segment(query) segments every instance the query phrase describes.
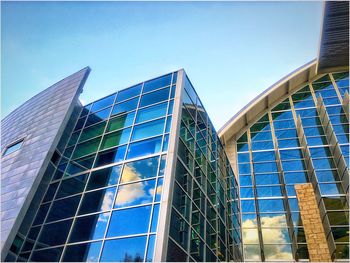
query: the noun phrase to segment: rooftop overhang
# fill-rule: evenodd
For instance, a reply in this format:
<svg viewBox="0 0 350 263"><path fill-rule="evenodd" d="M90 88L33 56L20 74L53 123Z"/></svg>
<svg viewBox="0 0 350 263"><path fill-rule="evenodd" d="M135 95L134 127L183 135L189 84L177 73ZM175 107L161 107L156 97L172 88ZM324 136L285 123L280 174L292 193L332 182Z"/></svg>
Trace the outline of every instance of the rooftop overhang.
<svg viewBox="0 0 350 263"><path fill-rule="evenodd" d="M253 123L257 121L267 110L280 102L282 98L286 97L288 94L292 94L304 84L308 82L316 76L316 67L317 61L314 60L297 69L264 91L255 98L241 110L230 119L218 132L219 137L224 144L231 139L237 140L240 135Z"/></svg>
<svg viewBox="0 0 350 263"><path fill-rule="evenodd" d="M324 3L323 16L323 21L321 31L320 43L319 48L317 68L317 73L328 73L333 71L348 69L349 67L349 1L327 1Z"/></svg>

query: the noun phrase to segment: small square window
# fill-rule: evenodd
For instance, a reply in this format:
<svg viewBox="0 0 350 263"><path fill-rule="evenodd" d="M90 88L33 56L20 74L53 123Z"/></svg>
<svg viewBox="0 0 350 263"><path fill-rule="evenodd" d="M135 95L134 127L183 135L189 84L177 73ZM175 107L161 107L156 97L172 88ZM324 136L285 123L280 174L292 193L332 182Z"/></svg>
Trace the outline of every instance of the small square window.
<svg viewBox="0 0 350 263"><path fill-rule="evenodd" d="M22 139L6 147L6 151L5 149L3 156L5 156L14 152L20 149L23 143L24 139Z"/></svg>

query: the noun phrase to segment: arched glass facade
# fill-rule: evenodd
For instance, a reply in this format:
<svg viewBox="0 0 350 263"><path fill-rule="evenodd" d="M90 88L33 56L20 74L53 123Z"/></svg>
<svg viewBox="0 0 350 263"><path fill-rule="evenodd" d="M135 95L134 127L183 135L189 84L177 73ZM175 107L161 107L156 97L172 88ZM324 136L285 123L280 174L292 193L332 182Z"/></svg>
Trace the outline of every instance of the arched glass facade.
<svg viewBox="0 0 350 263"><path fill-rule="evenodd" d="M349 89L349 82L348 71L317 76L310 82L303 85L295 92L281 98L279 103L265 111L259 120L250 125L248 129L242 131L236 143L237 151L236 159L238 170L241 202L242 222L243 252L245 261L300 260L308 260L308 250L294 185L302 183L311 182L315 191L320 197L319 207L324 207L323 223L325 227L327 240L334 252L332 256L335 260L348 259L349 255L349 205L346 197L348 193L349 141L349 120L346 114L346 93Z"/></svg>

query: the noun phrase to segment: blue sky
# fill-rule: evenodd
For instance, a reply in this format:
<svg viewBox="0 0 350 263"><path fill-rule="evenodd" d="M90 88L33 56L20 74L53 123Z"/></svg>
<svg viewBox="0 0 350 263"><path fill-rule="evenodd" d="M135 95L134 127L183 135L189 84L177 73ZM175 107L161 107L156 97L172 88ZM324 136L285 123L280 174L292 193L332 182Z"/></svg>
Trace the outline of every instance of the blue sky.
<svg viewBox="0 0 350 263"><path fill-rule="evenodd" d="M226 121L259 93L298 67L317 57L322 11L322 2L311 2L2 2L1 17L1 93L1 116L3 117L34 95L63 78L86 66L90 66L92 70L80 99L87 103L134 84L180 68L184 68L198 93L216 128L219 129Z"/></svg>

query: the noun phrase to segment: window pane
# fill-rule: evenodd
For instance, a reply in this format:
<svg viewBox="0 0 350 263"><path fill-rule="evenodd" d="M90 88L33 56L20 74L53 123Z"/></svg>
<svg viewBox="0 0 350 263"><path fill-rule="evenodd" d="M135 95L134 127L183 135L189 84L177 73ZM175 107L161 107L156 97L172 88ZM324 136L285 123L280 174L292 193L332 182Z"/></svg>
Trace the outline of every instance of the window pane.
<svg viewBox="0 0 350 263"><path fill-rule="evenodd" d="M287 226L286 215L284 214L260 214L261 222L261 226L264 227L274 227ZM274 237L276 237L275 235Z"/></svg>
<svg viewBox="0 0 350 263"><path fill-rule="evenodd" d="M57 245L64 244L68 235L69 230L72 223L72 220L65 220L67 221L63 221L46 225L43 226L41 234L38 240L39 242L43 244L43 246L55 246ZM52 259L48 260L51 261Z"/></svg>
<svg viewBox="0 0 350 263"><path fill-rule="evenodd" d="M270 200L258 200L260 212L273 212L284 211L283 199L272 199Z"/></svg>
<svg viewBox="0 0 350 263"><path fill-rule="evenodd" d="M79 196L75 196L68 198L59 200L54 202L52 206L46 221L47 222L59 220L65 218L73 217L75 215L80 199L81 195L77 195Z"/></svg>
<svg viewBox="0 0 350 263"><path fill-rule="evenodd" d="M107 122L103 122L96 125L92 126L91 126L83 130L80 136L79 141L79 142L87 140L102 134L104 130L106 123Z"/></svg>
<svg viewBox="0 0 350 263"><path fill-rule="evenodd" d="M171 84L171 80L172 74L168 74L168 75L160 77L156 79L151 80L147 82L145 82L143 90L144 93L147 92L163 87L168 86Z"/></svg>
<svg viewBox="0 0 350 263"><path fill-rule="evenodd" d="M57 248L47 249L39 251L34 251L31 257L30 261L35 262L58 262L63 249L63 247L59 247Z"/></svg>
<svg viewBox="0 0 350 263"><path fill-rule="evenodd" d="M170 88L166 88L158 91L147 94L142 96L140 104L140 107L143 107L149 105L166 100L169 98L169 94Z"/></svg>
<svg viewBox="0 0 350 263"><path fill-rule="evenodd" d="M124 144L128 142L130 134L131 129L129 128L122 130L112 133L105 135L102 142L100 149L102 150L116 146L119 146L120 144Z"/></svg>
<svg viewBox="0 0 350 263"><path fill-rule="evenodd" d="M66 197L67 196L79 193L81 193L84 189L87 179L87 174L83 174L85 175L80 175L69 179L63 180L62 181L56 196L56 198Z"/></svg>
<svg viewBox="0 0 350 263"><path fill-rule="evenodd" d="M104 165L109 164L116 162L118 162L124 159L125 152L126 150L126 146L120 146L122 147L115 148L111 150L105 151L98 154L95 166L96 167Z"/></svg>
<svg viewBox="0 0 350 263"><path fill-rule="evenodd" d="M135 110L137 106L139 98L138 97L133 99L132 99L118 104L114 106L112 111L112 115L114 115L130 111Z"/></svg>
<svg viewBox="0 0 350 263"><path fill-rule="evenodd" d="M127 163L124 166L123 172L122 174L121 183L123 183L140 180L152 177L155 177L157 174L159 160L159 156L154 157L150 158Z"/></svg>
<svg viewBox="0 0 350 263"><path fill-rule="evenodd" d="M159 152L161 147L162 138L161 136L159 137L150 139L130 144L128 151L127 158L127 159L134 158Z"/></svg>
<svg viewBox="0 0 350 263"><path fill-rule="evenodd" d="M106 131L109 132L115 130L116 130L132 125L134 119L135 113L136 112L132 112L119 116L110 119Z"/></svg>
<svg viewBox="0 0 350 263"><path fill-rule="evenodd" d="M119 186L117 195L114 207L122 207L148 203L152 202L155 191L155 180L150 180L146 181Z"/></svg>
<svg viewBox="0 0 350 263"><path fill-rule="evenodd" d="M112 105L114 101L115 95L115 94L112 95L107 97L93 103L93 105L91 109L91 112L94 112L107 107L108 106Z"/></svg>
<svg viewBox="0 0 350 263"><path fill-rule="evenodd" d="M112 166L114 167L110 167L92 172L90 176L89 182L86 190L90 190L99 188L104 187L108 185L112 185L117 184L120 175L121 167L122 166Z"/></svg>
<svg viewBox="0 0 350 263"><path fill-rule="evenodd" d="M4 153L4 156L9 154L20 149L23 143L23 138L22 140L18 142L7 147L7 148Z"/></svg>
<svg viewBox="0 0 350 263"><path fill-rule="evenodd" d="M142 84L139 84L137 85L124 90L118 92L117 97L117 102L119 102L136 96L140 94L141 92Z"/></svg>
<svg viewBox="0 0 350 263"><path fill-rule="evenodd" d="M78 158L92 153L96 152L100 142L101 138L102 137L99 137L85 142L77 145L76 147L72 158Z"/></svg>
<svg viewBox="0 0 350 263"><path fill-rule="evenodd" d="M102 110L95 113L89 115L86 122L85 127L89 126L102 121L103 120L107 119L109 116L109 115L111 108L107 108L107 109Z"/></svg>
<svg viewBox="0 0 350 263"><path fill-rule="evenodd" d="M161 117L166 115L166 112L168 103L162 103L160 104L142 109L139 110L136 119L136 123L137 123L153 119Z"/></svg>
<svg viewBox="0 0 350 263"><path fill-rule="evenodd" d="M92 155L85 157L78 159L77 159L70 161L66 170L65 176L69 176L74 174L79 173L91 168L92 167L95 156L96 155Z"/></svg>
<svg viewBox="0 0 350 263"><path fill-rule="evenodd" d="M277 245L264 245L264 249L265 255L266 260L293 260L291 245L289 244L281 244Z"/></svg>
<svg viewBox="0 0 350 263"><path fill-rule="evenodd" d="M112 240L106 241L103 250L101 257L101 262L139 262L143 261L143 257L145 249L146 243L146 236L139 237L127 238L122 239Z"/></svg>
<svg viewBox="0 0 350 263"><path fill-rule="evenodd" d="M149 137L155 136L163 133L164 128L165 118L162 119L153 121L143 124L135 126L133 132L132 136L132 140L138 140Z"/></svg>
<svg viewBox="0 0 350 263"><path fill-rule="evenodd" d="M98 260L100 250L102 243L103 242L93 242L95 243L90 243L75 245L67 246L63 258L63 262L97 262Z"/></svg>
<svg viewBox="0 0 350 263"><path fill-rule="evenodd" d="M109 213L102 213L104 214L100 214L83 217L77 218L75 222L74 223L71 235L70 234L69 242L77 242L98 239L103 238L107 224L108 219L109 217Z"/></svg>
<svg viewBox="0 0 350 263"><path fill-rule="evenodd" d="M151 206L144 206L142 207L133 208L114 211L111 218L109 228L107 233L107 237L112 237L128 235L135 234L147 233L150 219Z"/></svg>
<svg viewBox="0 0 350 263"><path fill-rule="evenodd" d="M112 206L116 189L117 188L107 188L109 189L105 189L87 193L84 194L79 210L79 215L84 214L96 212L109 210Z"/></svg>

